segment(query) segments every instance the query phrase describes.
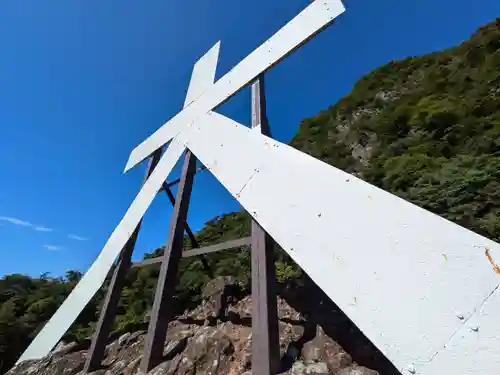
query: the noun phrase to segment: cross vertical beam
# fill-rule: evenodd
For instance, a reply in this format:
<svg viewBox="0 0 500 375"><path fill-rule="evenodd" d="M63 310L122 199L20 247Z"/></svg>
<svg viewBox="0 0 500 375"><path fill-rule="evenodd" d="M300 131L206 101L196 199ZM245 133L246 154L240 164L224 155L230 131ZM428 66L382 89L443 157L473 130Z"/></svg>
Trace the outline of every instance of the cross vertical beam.
<svg viewBox="0 0 500 375"><path fill-rule="evenodd" d="M164 252L163 259L158 279L154 302L145 343L144 352L139 369L145 374L161 361L166 335L168 325L173 313L173 307L172 302L179 263L182 255L184 230L189 205L196 165L196 157L187 149L176 199L167 245Z"/></svg>
<svg viewBox="0 0 500 375"><path fill-rule="evenodd" d="M131 265L131 259L142 221L142 219L136 227L132 235L123 248L118 262L113 274L96 328L84 367L84 374L98 370L101 366L110 331L116 315L116 311L123 288L126 275ZM144 182L148 179L161 158L162 149L158 149L151 158L145 175Z"/></svg>
<svg viewBox="0 0 500 375"><path fill-rule="evenodd" d="M253 304L252 315L252 373L264 375L278 374L280 361L278 320L275 285L276 281L272 242L271 238L257 222L253 219L252 224L251 276L252 284L252 300ZM266 113L266 107L263 76L262 74L252 86L252 128L256 128L255 132L260 130L265 136L270 136L270 131Z"/></svg>

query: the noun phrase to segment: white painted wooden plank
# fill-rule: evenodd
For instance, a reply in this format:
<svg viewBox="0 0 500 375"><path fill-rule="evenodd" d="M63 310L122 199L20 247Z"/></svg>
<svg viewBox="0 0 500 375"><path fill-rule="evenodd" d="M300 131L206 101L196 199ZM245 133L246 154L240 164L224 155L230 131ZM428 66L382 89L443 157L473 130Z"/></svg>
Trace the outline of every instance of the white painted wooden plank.
<svg viewBox="0 0 500 375"><path fill-rule="evenodd" d="M168 148L166 153L162 158L158 166L162 164L162 168L156 168L154 173L155 179L149 178L132 204L119 225L115 230L96 260L71 294L23 354L19 361L34 358L39 358L45 355L54 347L102 284L116 257L130 237L137 224L150 204L158 189L157 181L165 181L173 166L185 148L183 139L177 139L175 144L172 148ZM203 56L197 62L194 66L184 105L186 107L214 83L220 43L218 42ZM179 134L170 129L168 141Z"/></svg>
<svg viewBox="0 0 500 375"><path fill-rule="evenodd" d="M268 222L262 224L298 262L322 288L400 369L403 364L413 361L426 361L463 323L456 317L457 313L468 317L498 283L497 275L493 273L484 255L484 247L494 247L500 253L498 245L346 174L329 171L330 167L284 146L271 150L277 157L269 156L270 162L260 167L260 171L250 181L241 195L240 203L245 206L249 196L259 221L268 218Z"/></svg>
<svg viewBox="0 0 500 375"><path fill-rule="evenodd" d="M233 195L237 196L244 187L248 180L255 170L263 161L263 154L256 154L249 157L248 150L241 142L244 144L252 130L222 115L212 112L210 112L197 121L189 133L183 132L183 136L187 139L186 146L191 149L198 150L201 154L206 155L202 162L219 180ZM230 127L238 127L238 131L229 133L220 131L221 127L212 127L213 118L217 119L218 123L225 125L221 128ZM232 167L231 175L219 173L220 170L225 171ZM259 138L251 137L256 146L261 142ZM239 167L234 168L235 162ZM230 154L229 158L225 157Z"/></svg>
<svg viewBox="0 0 500 375"><path fill-rule="evenodd" d="M184 135L189 138L188 146L203 163L215 165L212 171L233 196L240 192L239 200L242 205L330 297L387 356L402 371L410 364L430 361L433 357L464 323L456 315L463 315L466 320L499 284L499 277L493 270L484 253L487 247L493 257L500 259L500 246L494 242L465 229L281 143L260 135L222 116L211 114L209 127L200 123L199 131ZM232 140L241 149L236 155L234 148L219 147L216 142L203 142L210 133L214 139ZM246 161L242 154L259 156L255 163Z"/></svg>
<svg viewBox="0 0 500 375"><path fill-rule="evenodd" d="M340 0L315 0L286 25L239 63L229 72L216 82L210 90L206 91L194 102L167 122L152 135L133 150L126 165L125 171L135 166L167 142L178 132L201 116L212 110L256 78L260 73L264 72L303 44L331 23L338 16L344 12L345 8Z"/></svg>
<svg viewBox="0 0 500 375"><path fill-rule="evenodd" d="M158 189L158 181L164 182L178 158L185 149L184 144L184 139L177 139L172 148L168 148L154 172L154 178L150 177L132 204L119 225L113 233L98 257L71 294L23 354L19 361L34 358L39 358L45 356L54 347L102 284L116 257L130 237L137 224L149 206ZM220 43L218 42L203 56L199 59L194 66L184 105L186 107L214 83ZM179 134L170 130L168 142Z"/></svg>
<svg viewBox="0 0 500 375"><path fill-rule="evenodd" d="M500 307L500 293L497 288L478 310L462 327L451 339L444 349L439 351L429 364L420 364L415 367L417 375L423 369L426 374L433 375L453 374L454 375L485 375L498 374L500 371L500 354L499 345L500 321L499 317Z"/></svg>
<svg viewBox="0 0 500 375"><path fill-rule="evenodd" d="M216 69L217 65L220 47L220 40L204 55L195 63L192 73L184 104L184 108L188 106L206 91L212 87L215 80Z"/></svg>
<svg viewBox="0 0 500 375"><path fill-rule="evenodd" d="M170 172L185 149L183 142L178 139L174 139L169 146L151 175L134 200L121 221L111 235L98 257L67 298L24 352L18 362L30 359L36 359L45 356L54 347L102 285L110 269L121 250L128 240Z"/></svg>

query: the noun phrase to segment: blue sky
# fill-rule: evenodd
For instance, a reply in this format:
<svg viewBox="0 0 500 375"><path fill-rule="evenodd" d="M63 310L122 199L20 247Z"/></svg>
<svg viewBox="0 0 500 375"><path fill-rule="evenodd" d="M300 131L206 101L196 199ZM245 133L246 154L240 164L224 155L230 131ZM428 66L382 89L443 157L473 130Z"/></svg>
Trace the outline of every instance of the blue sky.
<svg viewBox="0 0 500 375"><path fill-rule="evenodd" d="M21 273L37 276L46 271L58 276L70 269L87 270L138 191L144 172L144 165L123 176L122 171L133 148L181 109L194 62L218 40L222 41L217 76L221 76L306 6L307 0L256 0L249 2L223 0L73 1L29 1L5 0L0 3L0 214L0 274ZM273 135L281 141L289 141L297 131L301 119L315 114L348 93L358 79L376 67L391 60L438 50L460 43L480 26L500 16L500 2L496 0L469 1L461 0L383 0L375 1L345 0L347 12L319 36L267 74L268 112ZM240 208L209 173L197 175L188 220L195 230L213 216ZM172 209L166 197L158 196L147 213L134 256L137 260L166 241ZM247 125L250 120L249 90L245 90L223 106L219 111Z"/></svg>

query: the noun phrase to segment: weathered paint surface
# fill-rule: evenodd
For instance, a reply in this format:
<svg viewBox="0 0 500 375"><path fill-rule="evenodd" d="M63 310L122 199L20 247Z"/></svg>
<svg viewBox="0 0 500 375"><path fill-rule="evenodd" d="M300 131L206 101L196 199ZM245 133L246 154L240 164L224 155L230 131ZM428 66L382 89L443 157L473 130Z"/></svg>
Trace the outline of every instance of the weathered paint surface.
<svg viewBox="0 0 500 375"><path fill-rule="evenodd" d="M460 356L462 350L469 350L469 342L448 346L467 327L468 320L489 305L485 303L500 284L500 276L492 262L500 257L500 246L492 241L431 213L283 144L263 136L217 113L211 113L181 134L190 150L195 154L253 217L342 309L390 360L402 371L413 366L422 374L437 374L447 370L448 361L444 360L438 367L428 365L441 358ZM467 351L470 361L481 360L482 365L466 374L491 374L494 366L498 366L500 329L488 312L482 316L488 329L475 344L476 354ZM497 351L496 355L484 355L485 351ZM205 142L209 136L218 141ZM248 159L248 154L257 156Z"/></svg>
<svg viewBox="0 0 500 375"><path fill-rule="evenodd" d="M500 372L500 352L499 347L500 325L499 313L500 311L500 293L498 287L477 309L475 312L448 341L445 348L436 353L436 356L427 364L422 364L418 367L416 367L417 373L423 373L433 375L451 374L455 375L496 374Z"/></svg>

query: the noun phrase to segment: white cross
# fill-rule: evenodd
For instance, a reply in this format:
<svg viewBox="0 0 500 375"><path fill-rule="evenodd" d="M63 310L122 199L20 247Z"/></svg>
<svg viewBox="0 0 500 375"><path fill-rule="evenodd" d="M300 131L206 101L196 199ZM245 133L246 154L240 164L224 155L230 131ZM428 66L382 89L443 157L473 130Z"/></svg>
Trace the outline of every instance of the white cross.
<svg viewBox="0 0 500 375"><path fill-rule="evenodd" d="M345 9L341 0L315 0L306 8L274 35L255 50L218 81L210 89L193 96L193 103L170 120L132 151L125 169L126 171L133 167L169 141L188 124L192 124L201 117L221 104L238 91L303 44L320 31L333 22L334 18L343 13Z"/></svg>
<svg viewBox="0 0 500 375"><path fill-rule="evenodd" d="M170 145L95 262L71 294L23 355L23 359L42 357L53 347L101 285L111 266L182 153L187 147L325 293L387 357L401 371L409 370L422 375L450 373L457 375L488 375L497 373L500 361L500 280L491 262L500 262L500 245L448 221L282 143L275 141L212 111L225 100L322 28L343 11L340 1L316 0L287 25L212 86L218 51L218 44L195 67L186 101L187 107L132 152L126 170L130 169L158 148L170 141ZM457 319L457 310L464 319Z"/></svg>
<svg viewBox="0 0 500 375"><path fill-rule="evenodd" d="M100 254L72 292L35 338L18 361L40 358L48 354L61 338L102 285L115 260L133 232L191 139L193 130L202 123L206 126L210 126L212 122L221 121L239 125L226 117L210 112L215 108L270 67L277 63L328 25L345 10L341 0L315 0L273 36L250 54L228 73L214 84L213 82L219 49L219 42L195 65L183 110L140 145L131 154L125 170L128 170L170 141L170 145L162 156L158 164L109 238ZM207 142L213 135L208 135Z"/></svg>

